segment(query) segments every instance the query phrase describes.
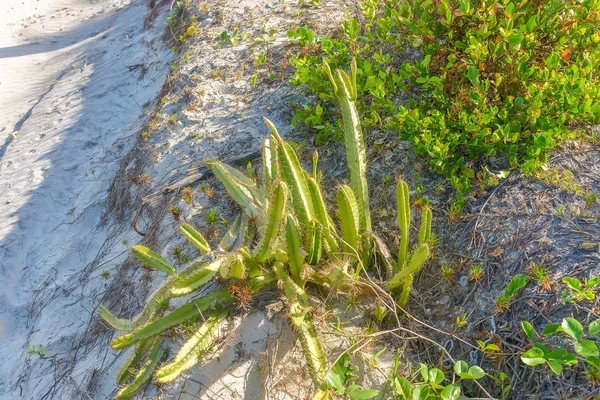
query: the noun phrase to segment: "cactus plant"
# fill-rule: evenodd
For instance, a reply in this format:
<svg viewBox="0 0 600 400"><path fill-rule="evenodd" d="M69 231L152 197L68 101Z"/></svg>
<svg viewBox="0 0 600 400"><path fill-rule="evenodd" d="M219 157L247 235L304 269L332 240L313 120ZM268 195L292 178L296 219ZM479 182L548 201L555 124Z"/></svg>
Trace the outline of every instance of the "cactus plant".
<svg viewBox="0 0 600 400"><path fill-rule="evenodd" d="M156 253L146 247L137 245L132 248L132 254L137 258L144 264L157 270L168 274L172 274L175 272L175 268L165 259Z"/></svg>
<svg viewBox="0 0 600 400"><path fill-rule="evenodd" d="M432 218L432 214L429 207L425 207L421 214L421 223L419 231L417 247L409 258L410 212L410 201L407 183L401 180L397 186L398 219L401 235L397 266L397 272L391 280L389 280L385 287L387 291L393 291L402 285L402 292L398 302L402 308L406 305L411 288L415 273L419 271L429 256L429 248L427 243L430 237Z"/></svg>
<svg viewBox="0 0 600 400"><path fill-rule="evenodd" d="M182 347L172 362L162 367L156 371L156 375L157 381L163 383L172 381L178 377L181 373L191 368L201 361L205 354L212 346L215 340L217 331L221 323L229 312L228 308L217 308L211 314L198 330Z"/></svg>
<svg viewBox="0 0 600 400"><path fill-rule="evenodd" d="M394 291L402 287L401 306L406 302L414 276L429 256L428 244L431 226L431 210L423 209L417 247L409 254L410 209L407 185L402 181L398 186L398 218L401 240L397 263L393 262L382 240L371 232L368 188L366 178L366 155L362 133L355 107L356 95L356 67L353 62L351 76L339 70L333 74L325 63L325 67L342 108L347 157L351 175L351 186L343 185L337 191L339 230L328 212L321 189L322 173L317 170L318 154L314 153L312 176L302 168L292 147L281 137L272 123L264 119L272 134L263 144L262 179L256 178L250 165L247 175L214 159L206 163L231 196L243 209L220 241L217 250L212 250L206 239L189 224L183 222L180 231L199 250L200 256L179 272L169 261L143 246L134 246L133 253L143 264L168 274L167 280L153 293L143 310L131 319L119 318L102 305L98 307L99 314L110 326L125 333L113 340L112 347L119 350L134 347L117 376L118 385L130 384L120 390L118 396L125 398L132 396L154 375L158 382L170 382L200 362L216 341L217 333L226 317L235 311L235 304L247 306L233 287L246 287L252 293L279 282L289 303L289 318L296 331L312 378L316 386L315 399L329 399L332 395L323 384L328 366L327 358L313 321L311 301L304 286L306 282L342 293L350 293L360 277L361 268L369 265L372 249L381 257L387 276L386 290ZM158 366L164 353L160 345L164 333L177 326L195 324L205 315L209 316L166 365ZM209 284L213 291L168 312L171 299L205 291Z"/></svg>
<svg viewBox="0 0 600 400"><path fill-rule="evenodd" d="M346 148L347 161L351 177L351 186L357 201L360 218L360 233L371 232L371 222L369 202L369 194L366 173L366 152L361 124L355 103L357 97L356 76L356 63L353 58L351 65L351 77L349 77L345 71L338 69L332 73L326 60L323 61L323 66L331 81L334 91L342 112L343 121L344 141Z"/></svg>
<svg viewBox="0 0 600 400"><path fill-rule="evenodd" d="M189 224L184 223L180 225L180 230L182 233L188 240L192 244L199 250L200 254L202 254L212 251L206 239Z"/></svg>
<svg viewBox="0 0 600 400"><path fill-rule="evenodd" d="M160 347L162 341L160 337L158 337L153 341L152 347L145 363L135 376L133 383L121 389L117 394L117 399L125 399L136 392L148 381L149 381L157 365L165 354L165 350Z"/></svg>

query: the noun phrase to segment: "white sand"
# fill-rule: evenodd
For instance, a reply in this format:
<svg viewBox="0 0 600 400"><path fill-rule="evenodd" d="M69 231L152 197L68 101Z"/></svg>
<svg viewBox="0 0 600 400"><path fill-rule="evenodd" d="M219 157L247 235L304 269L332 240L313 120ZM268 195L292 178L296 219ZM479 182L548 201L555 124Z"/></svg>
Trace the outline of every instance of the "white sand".
<svg viewBox="0 0 600 400"><path fill-rule="evenodd" d="M143 104L156 96L166 76L170 52L162 47L159 37L164 27L164 12L151 30L143 32L143 22L149 10L147 0L1 0L0 5L0 360L0 399L72 398L71 393L59 392L68 386L75 389L92 367L101 367L103 355L85 353L85 360L73 350L81 341L96 303L95 299L104 289L104 281L88 274L105 262L117 263L125 257L126 246L106 242L110 235L97 225L105 207L106 191L123 155L132 147L144 116ZM45 358L26 357L26 348L39 343L48 348ZM73 372L68 366L69 358L78 357L79 365ZM114 387L107 384L105 393L94 398L106 398ZM142 65L148 70L142 77Z"/></svg>

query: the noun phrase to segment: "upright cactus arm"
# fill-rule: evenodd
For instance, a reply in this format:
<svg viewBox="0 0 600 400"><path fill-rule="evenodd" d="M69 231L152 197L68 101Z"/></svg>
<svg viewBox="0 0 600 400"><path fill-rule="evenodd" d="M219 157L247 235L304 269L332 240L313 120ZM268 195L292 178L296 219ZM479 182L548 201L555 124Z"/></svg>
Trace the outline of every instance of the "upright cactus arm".
<svg viewBox="0 0 600 400"><path fill-rule="evenodd" d="M342 232L342 240L343 238L342 248L345 253L355 255L359 250L359 231L360 227L358 205L353 192L350 187L344 185L337 191L338 215L340 221Z"/></svg>
<svg viewBox="0 0 600 400"><path fill-rule="evenodd" d="M352 70L351 79L344 71L337 69L333 75L326 61L323 62L325 70L331 81L342 112L344 139L346 150L347 160L351 176L351 185L355 195L359 207L360 219L360 233L369 232L372 230L371 225L369 194L366 173L366 151L360 118L357 111L355 102L357 97L356 76L356 63L353 58L351 65Z"/></svg>
<svg viewBox="0 0 600 400"><path fill-rule="evenodd" d="M187 303L169 314L142 327L133 332L123 335L114 339L110 345L115 349L119 350L129 347L137 342L150 338L157 335L194 317L206 312L216 304L221 305L231 300L231 297L227 290L223 289L214 292L202 298Z"/></svg>
<svg viewBox="0 0 600 400"><path fill-rule="evenodd" d="M213 345L216 339L217 332L222 322L229 312L229 308L223 308L217 307L202 325L186 343L181 348L172 362L160 368L155 374L157 381L163 383L170 382L177 378L182 373L198 364Z"/></svg>
<svg viewBox="0 0 600 400"><path fill-rule="evenodd" d="M175 268L165 259L156 253L149 249L141 245L137 245L132 247L132 254L142 262L143 264L165 273L172 275L176 272Z"/></svg>
<svg viewBox="0 0 600 400"><path fill-rule="evenodd" d="M199 250L200 254L204 254L210 252L211 250L210 246L204 237L189 224L188 223L184 223L180 225L180 230L184 236L188 239L189 242L193 245Z"/></svg>
<svg viewBox="0 0 600 400"><path fill-rule="evenodd" d="M314 220L310 222L309 227L308 233L306 239L306 249L308 253L307 262L311 265L317 265L321 259L322 251L322 233L323 227L318 221Z"/></svg>
<svg viewBox="0 0 600 400"><path fill-rule="evenodd" d="M302 247L299 230L295 219L292 214L287 214L285 223L286 235L286 248L288 256L288 262L293 280L298 284L302 284L303 281L302 276L302 270L305 259L301 252L301 247Z"/></svg>
<svg viewBox="0 0 600 400"><path fill-rule="evenodd" d="M398 223L401 234L397 265L399 270L402 270L406 264L408 256L409 244L410 220L410 208L409 191L407 183L403 181L400 181L397 186L397 199Z"/></svg>
<svg viewBox="0 0 600 400"><path fill-rule="evenodd" d="M273 133L278 145L278 158L282 177L285 181L290 189L293 207L297 218L302 228L306 228L308 224L314 217L314 211L312 201L304 173L296 155L291 146L282 139L273 123L265 118L265 123Z"/></svg>
<svg viewBox="0 0 600 400"><path fill-rule="evenodd" d="M283 181L279 181L273 184L272 192L267 209L267 213L265 217L265 223L260 242L254 250L255 258L257 262L263 262L268 258L272 251L276 240L278 236L282 219L284 214L287 197L287 187Z"/></svg>
<svg viewBox="0 0 600 400"><path fill-rule="evenodd" d="M418 271L422 266L427 259L429 255L429 248L426 243L416 249L413 254L407 266L403 268L386 284L385 288L388 292L394 290L400 286L408 276Z"/></svg>
<svg viewBox="0 0 600 400"><path fill-rule="evenodd" d="M278 165L277 156L277 143L273 138L269 138L265 140L263 148L263 160L262 158L263 166L263 187L265 199L270 191L271 184L279 177Z"/></svg>
<svg viewBox="0 0 600 400"><path fill-rule="evenodd" d="M429 242L431 233L432 215L431 209L429 207L425 207L421 214L421 224L419 232L418 243L419 246L425 244Z"/></svg>
<svg viewBox="0 0 600 400"><path fill-rule="evenodd" d="M154 342L148 358L136 375L133 383L120 390L117 394L117 399L126 399L137 392L145 383L149 381L157 365L164 355L165 351L161 348L162 338L157 337Z"/></svg>
<svg viewBox="0 0 600 400"><path fill-rule="evenodd" d="M403 308L406 306L414 279L414 273L406 277L402 285L402 291L400 297L398 301L398 304Z"/></svg>
<svg viewBox="0 0 600 400"><path fill-rule="evenodd" d="M258 211L261 206L259 193L254 182L237 170L222 163L216 160L206 161L206 166L212 170L214 174L224 186L234 201L238 203L251 218L259 217Z"/></svg>
<svg viewBox="0 0 600 400"><path fill-rule="evenodd" d="M326 252L330 254L339 252L339 247L336 239L337 231L334 224L327 211L318 182L315 178L310 177L307 181L315 212L315 218L323 227L323 236Z"/></svg>

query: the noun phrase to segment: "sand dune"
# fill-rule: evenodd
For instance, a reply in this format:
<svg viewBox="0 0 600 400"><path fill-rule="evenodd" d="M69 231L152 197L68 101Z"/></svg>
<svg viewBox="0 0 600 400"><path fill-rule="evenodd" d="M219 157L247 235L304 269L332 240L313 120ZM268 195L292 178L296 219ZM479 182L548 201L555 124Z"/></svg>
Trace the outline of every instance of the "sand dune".
<svg viewBox="0 0 600 400"><path fill-rule="evenodd" d="M159 38L164 25L159 21L152 30L143 31L143 22L149 10L146 0L43 0L4 0L0 6L0 358L0 398L71 398L66 393L60 394L65 382L74 387L84 378L65 363L67 359L90 357L81 364L88 368L102 361L95 355L83 355L73 351L81 341L93 310L93 298L105 288L100 279L87 280L104 260L124 258L124 246L108 245L107 228L98 227L108 187L121 159L133 145L144 115L143 105L156 96L166 76L170 52L162 48ZM36 343L49 348L44 359L26 357L25 350Z"/></svg>

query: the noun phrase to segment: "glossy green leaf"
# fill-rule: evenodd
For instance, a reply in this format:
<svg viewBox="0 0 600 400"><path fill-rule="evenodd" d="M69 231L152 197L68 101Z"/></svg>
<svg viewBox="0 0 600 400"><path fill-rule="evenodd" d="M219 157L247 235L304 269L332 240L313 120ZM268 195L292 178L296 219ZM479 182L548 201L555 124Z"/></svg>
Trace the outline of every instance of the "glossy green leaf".
<svg viewBox="0 0 600 400"><path fill-rule="evenodd" d="M566 334L572 337L577 340L581 340L583 336L584 331L582 325L576 319L568 317L568 318L563 319L561 326Z"/></svg>
<svg viewBox="0 0 600 400"><path fill-rule="evenodd" d="M539 365L545 363L546 360L545 360L543 351L537 348L533 348L522 354L521 359L526 365L533 366Z"/></svg>

